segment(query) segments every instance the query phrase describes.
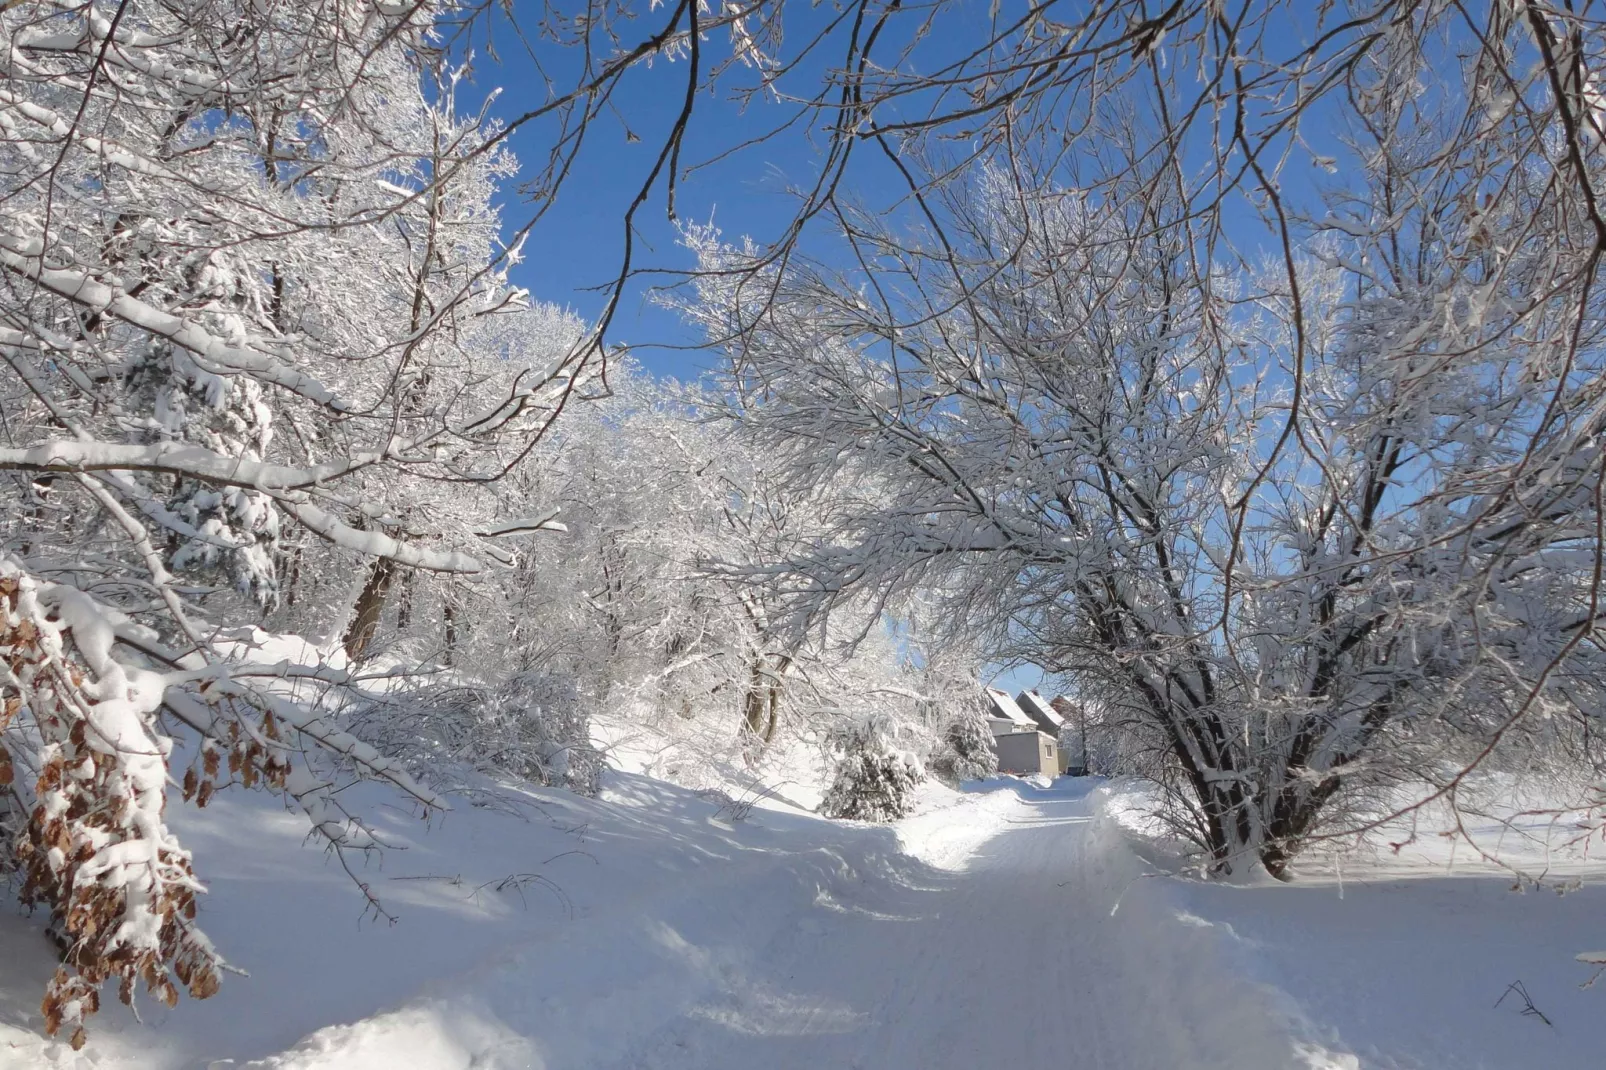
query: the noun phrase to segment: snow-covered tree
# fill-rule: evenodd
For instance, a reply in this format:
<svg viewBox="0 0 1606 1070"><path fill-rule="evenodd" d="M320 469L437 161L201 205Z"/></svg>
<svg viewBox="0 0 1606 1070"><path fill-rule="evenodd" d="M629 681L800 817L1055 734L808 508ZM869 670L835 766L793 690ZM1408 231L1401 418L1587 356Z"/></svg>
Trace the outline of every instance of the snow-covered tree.
<svg viewBox="0 0 1606 1070"><path fill-rule="evenodd" d="M1600 619L1599 422L1594 402L1604 383L1589 203L1521 150L1488 156L1472 141L1455 142L1478 185L1411 186L1443 144L1430 131L1358 137L1361 187L1311 223L1309 241L1229 272L1166 173L1145 171L1143 142L1113 114L1109 172L1067 187L998 166L934 207L927 231L901 234L874 213L846 213L847 236L863 246L867 276L794 259L785 269L693 230L703 269L690 311L730 353L728 415L765 443L771 470L798 495L829 486L855 489L824 501L816 537L785 546L761 573L816 620L846 603L929 596L940 633L985 637L995 657L1027 660L1069 677L1142 731L1178 825L1220 870L1256 860L1278 876L1346 789L1409 773L1452 793L1467 769L1532 732L1602 714L1598 649L1586 640ZM1378 59L1367 64L1366 115L1396 115L1416 91L1415 75ZM1530 133L1489 120L1517 145Z"/></svg>
<svg viewBox="0 0 1606 1070"><path fill-rule="evenodd" d="M551 774L545 752L555 745L586 755L592 719L602 717L609 733L649 732L687 760L667 764L703 771L725 762L756 766L790 748L815 743L840 712L871 696L911 729L933 736L976 679L957 659L915 659L885 634L872 608L856 620L871 626L866 635L801 633L776 608L765 585L730 575L729 561L762 561L775 539L802 537L813 505L772 494L753 447L742 435L706 418L707 397L696 388L655 381L623 359L610 369L609 395L570 412L496 491L502 501L537 500L559 510L561 526L498 540L511 554L505 566L483 577L417 575L403 582L378 617L367 655L377 664L424 665L432 674L426 686L361 704L355 725L421 775L458 761L565 784L573 778ZM573 702L526 701L508 689L536 679ZM442 638L440 617L449 609L457 615L450 651Z"/></svg>
<svg viewBox="0 0 1606 1070"><path fill-rule="evenodd" d="M202 805L223 782L269 785L306 814L315 833L343 857L374 842L331 790L336 767L389 780L426 806L440 798L310 700L309 685L361 693L361 684L338 664L257 666L243 657L265 612L365 630L364 606L326 597L325 578L394 569L477 576L508 555L508 508L488 489L527 454L577 385L574 339L541 349L518 344L533 312L504 276L517 251L501 247L494 191L514 167L484 115L462 110L433 25L437 4L160 2L12 3L0 10L0 43L7 65L0 91L0 329L6 438L0 460L12 487L0 516L10 670L0 727L5 783L0 801L27 899L51 910L65 963L46 996L46 1024L79 1042L100 981L117 976L125 1001L139 980L159 999L215 991L222 961L193 924L197 879L161 821L170 779ZM187 772L166 766L179 753L195 761Z"/></svg>
<svg viewBox="0 0 1606 1070"><path fill-rule="evenodd" d="M835 757L833 780L820 806L820 813L833 818L886 823L908 815L914 807L914 792L925 776L916 756L899 746L899 726L892 718L878 712L846 716L832 727L827 740Z"/></svg>
<svg viewBox="0 0 1606 1070"><path fill-rule="evenodd" d="M955 783L986 778L998 771L997 756L991 732L982 712L978 706L958 713L942 732L942 741L945 745L933 758L931 766L938 775Z"/></svg>
<svg viewBox="0 0 1606 1070"><path fill-rule="evenodd" d="M564 674L573 680L585 709L631 710L631 716L678 716L693 707L705 714L716 702L731 706L731 695L714 689L734 678L746 679L747 618L731 592L696 573L699 549L721 532L727 493L723 481L744 462L740 451L720 442L713 428L698 424L655 383L623 361L610 372L610 398L589 403L544 442L533 465L513 478L515 487L559 509L565 534L539 542L540 552L523 554L490 585L462 585L478 617L505 623L465 639L457 667L471 673L499 665Z"/></svg>

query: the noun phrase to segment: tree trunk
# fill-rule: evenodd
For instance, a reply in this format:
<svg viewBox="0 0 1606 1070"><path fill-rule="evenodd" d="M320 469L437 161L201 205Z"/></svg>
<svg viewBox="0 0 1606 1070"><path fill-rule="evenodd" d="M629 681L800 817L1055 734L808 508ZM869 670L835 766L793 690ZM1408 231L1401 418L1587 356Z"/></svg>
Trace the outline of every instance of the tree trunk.
<svg viewBox="0 0 1606 1070"><path fill-rule="evenodd" d="M457 611L453 602L448 598L445 602L443 608L444 630L444 641L443 664L448 667L452 666L459 637Z"/></svg>
<svg viewBox="0 0 1606 1070"><path fill-rule="evenodd" d="M764 735L766 706L766 679L763 666L763 655L757 655L751 663L749 683L743 697L744 719L745 728L753 737L763 739Z"/></svg>
<svg viewBox="0 0 1606 1070"><path fill-rule="evenodd" d="M414 589L416 582L416 573L412 570L408 570L402 578L402 584L397 600L396 627L399 634L405 631L411 623Z"/></svg>
<svg viewBox="0 0 1606 1070"><path fill-rule="evenodd" d="M398 566L391 558L378 558L374 562L354 609L353 617L342 642L350 660L358 660L371 643L381 619L387 594L397 574ZM402 356L402 365L397 371L398 383L404 367L412 356L424 321L431 270L435 254L442 199L441 184L437 181L430 186L429 223L425 243L414 284L410 322L414 342L409 343ZM401 411L410 415L420 412L433 376L427 368L402 392ZM432 175L440 176L440 141L437 133ZM448 616L448 645L453 630Z"/></svg>
<svg viewBox="0 0 1606 1070"><path fill-rule="evenodd" d="M387 593L396 575L397 565L391 558L380 557L371 564L368 576L356 601L352 618L341 641L348 658L354 662L360 660L371 644L380 622Z"/></svg>
<svg viewBox="0 0 1606 1070"><path fill-rule="evenodd" d="M287 558L287 566L285 570L285 579L282 585L284 609L288 610L295 607L301 578L301 569L303 549L298 543L290 551Z"/></svg>
<svg viewBox="0 0 1606 1070"><path fill-rule="evenodd" d="M1080 758L1080 763L1083 775L1093 775L1094 771L1091 767L1085 703L1079 702L1076 708L1081 751Z"/></svg>
<svg viewBox="0 0 1606 1070"><path fill-rule="evenodd" d="M1251 809L1257 801L1234 765L1241 755L1235 755L1219 724L1208 710L1185 705L1157 710L1169 736L1172 750L1185 772L1203 823L1201 845L1210 853L1213 871L1228 875L1238 859L1252 859L1260 845L1255 840ZM1150 703L1165 701L1151 691Z"/></svg>
<svg viewBox="0 0 1606 1070"><path fill-rule="evenodd" d="M1236 861L1253 861L1255 854L1249 808L1251 802L1240 783L1234 782L1205 784L1200 791L1202 812L1205 817L1208 837L1207 847L1212 859L1212 870L1222 874L1231 874Z"/></svg>
<svg viewBox="0 0 1606 1070"><path fill-rule="evenodd" d="M766 744L772 743L778 724L779 706L783 692L782 676L792 662L789 655L775 655L775 667L769 668L765 663L773 655L755 654L751 666L749 683L743 699L745 729L753 736Z"/></svg>
<svg viewBox="0 0 1606 1070"><path fill-rule="evenodd" d="M763 741L767 744L772 742L777 728L779 706L782 694L782 685L781 678L791 663L791 656L781 655L777 660L777 664L771 678L768 693L768 719L763 735Z"/></svg>
<svg viewBox="0 0 1606 1070"><path fill-rule="evenodd" d="M1281 880L1288 880L1287 867L1300 848L1323 808L1341 786L1342 778L1338 773L1330 773L1310 791L1299 790L1300 781L1292 776L1286 779L1273 810L1259 854L1268 873Z"/></svg>

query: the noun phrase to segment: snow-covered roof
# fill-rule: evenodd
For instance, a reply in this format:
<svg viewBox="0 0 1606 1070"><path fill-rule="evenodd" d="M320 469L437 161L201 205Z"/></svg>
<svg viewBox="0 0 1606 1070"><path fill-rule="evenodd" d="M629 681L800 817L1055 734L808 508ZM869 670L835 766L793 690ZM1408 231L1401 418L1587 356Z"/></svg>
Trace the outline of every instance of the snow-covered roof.
<svg viewBox="0 0 1606 1070"><path fill-rule="evenodd" d="M1063 716L1054 709L1050 702L1034 691L1023 691L1016 699L1017 706L1037 723L1039 727L1050 733L1057 733L1065 722Z"/></svg>
<svg viewBox="0 0 1606 1070"><path fill-rule="evenodd" d="M1037 728L1037 722L1020 708L1008 693L995 688L986 688L985 692L991 706L993 716L1009 721L1018 726Z"/></svg>

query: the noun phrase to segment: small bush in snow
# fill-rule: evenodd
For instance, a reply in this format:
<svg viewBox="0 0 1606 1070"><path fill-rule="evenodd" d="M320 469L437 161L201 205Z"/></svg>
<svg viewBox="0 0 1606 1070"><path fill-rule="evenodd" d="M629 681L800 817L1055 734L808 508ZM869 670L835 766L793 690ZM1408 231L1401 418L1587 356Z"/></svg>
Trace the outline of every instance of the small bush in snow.
<svg viewBox="0 0 1606 1070"><path fill-rule="evenodd" d="M564 675L532 670L515 673L491 687L457 685L432 689L399 704L377 703L363 711L356 726L423 771L445 760L467 764L481 770L508 773L545 785L559 787L589 795L597 792L602 758L591 745L589 725L572 679Z"/></svg>
<svg viewBox="0 0 1606 1070"><path fill-rule="evenodd" d="M943 746L932 762L933 770L942 779L954 784L969 780L975 780L990 776L997 772L997 758L991 734L980 711L967 711L959 714L943 733Z"/></svg>
<svg viewBox="0 0 1606 1070"><path fill-rule="evenodd" d="M831 818L881 822L892 821L907 815L913 808L915 787L924 779L923 771L913 758L895 747L895 726L890 719L879 714L839 725L831 734L830 742L838 756L834 780L821 805L820 812Z"/></svg>
<svg viewBox="0 0 1606 1070"><path fill-rule="evenodd" d="M504 766L525 777L588 795L597 793L602 759L591 745L589 725L573 683L565 677L539 672L516 673L491 695L480 712L486 726L501 725L510 738Z"/></svg>

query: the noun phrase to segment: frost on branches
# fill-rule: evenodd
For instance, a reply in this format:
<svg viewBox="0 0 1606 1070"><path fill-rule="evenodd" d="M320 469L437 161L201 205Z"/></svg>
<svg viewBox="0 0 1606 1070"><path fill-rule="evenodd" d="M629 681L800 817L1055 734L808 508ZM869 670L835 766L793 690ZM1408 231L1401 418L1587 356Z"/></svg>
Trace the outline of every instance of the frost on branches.
<svg viewBox="0 0 1606 1070"><path fill-rule="evenodd" d="M1606 290L1596 284L1606 230L1592 191L1606 180L1597 137L1554 151L1588 124L1558 120L1564 73L1522 79L1523 107L1493 100L1492 49L1470 35L1449 46L1369 52L1343 70L1355 116L1344 185L1314 197L1261 175L1249 209L1267 213L1273 243L1238 259L1216 179L1242 165L1224 159L1195 186L1161 165L1215 147L1148 128L1136 114L1191 114L1191 90L1164 80L1116 92L1085 171L1033 170L1012 155L923 200L912 221L865 207L841 220L842 257L778 258L694 228L687 235L703 267L685 309L728 354L727 415L766 444L767 472L791 494L854 487L825 501L812 537L777 545L772 560L733 570L770 585L798 616L825 622L849 604L927 599L940 637L980 639L993 657L1043 665L1100 702L1166 798L1165 815L1217 874L1256 864L1280 877L1310 839L1368 827L1347 805L1406 780L1451 801L1471 770L1542 761L1598 764L1606 666L1601 653ZM1497 25L1516 69L1546 70L1538 14ZM1400 24L1401 40L1464 33L1424 10ZM1169 70L1216 63L1202 30L1195 53L1173 56ZM1397 120L1430 101L1433 119Z"/></svg>
<svg viewBox="0 0 1606 1070"><path fill-rule="evenodd" d="M498 680L429 686L397 695L377 696L353 712L353 727L371 739L382 742L389 753L423 777L458 766L511 775L587 795L598 792L603 764L602 756L591 743L588 710L572 676L560 664L515 671Z"/></svg>
<svg viewBox="0 0 1606 1070"><path fill-rule="evenodd" d="M833 781L820 806L820 813L831 818L877 822L894 821L910 813L914 804L914 791L925 777L916 758L896 746L897 724L883 714L869 714L848 719L834 727L827 740L836 756L836 767Z"/></svg>

